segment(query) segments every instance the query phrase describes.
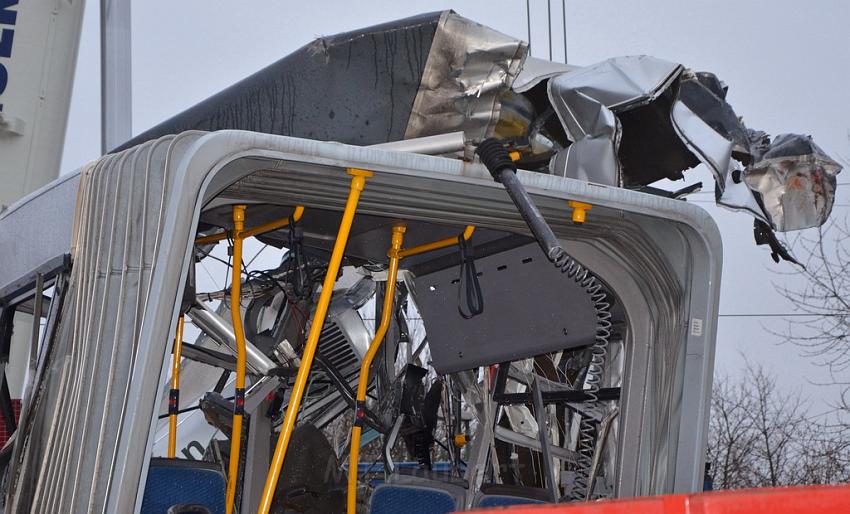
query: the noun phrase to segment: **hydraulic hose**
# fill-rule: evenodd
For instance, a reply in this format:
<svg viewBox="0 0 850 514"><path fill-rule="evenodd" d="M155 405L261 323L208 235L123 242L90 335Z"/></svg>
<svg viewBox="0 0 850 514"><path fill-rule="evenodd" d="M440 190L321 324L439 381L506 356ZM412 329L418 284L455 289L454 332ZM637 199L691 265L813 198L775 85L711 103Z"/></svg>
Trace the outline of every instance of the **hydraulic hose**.
<svg viewBox="0 0 850 514"><path fill-rule="evenodd" d="M589 397L589 403L595 403L604 371L611 332L611 321L610 304L602 284L596 276L571 257L563 247L516 175L517 169L503 142L490 137L479 145L476 152L496 182L502 183L512 201L546 255L555 266L581 286L591 298L597 316L594 342L590 348L591 358L585 379L585 392ZM592 419L582 415L579 428L578 451L579 455L576 479L570 498L575 501L589 500L592 493L588 488L594 453L596 427Z"/></svg>

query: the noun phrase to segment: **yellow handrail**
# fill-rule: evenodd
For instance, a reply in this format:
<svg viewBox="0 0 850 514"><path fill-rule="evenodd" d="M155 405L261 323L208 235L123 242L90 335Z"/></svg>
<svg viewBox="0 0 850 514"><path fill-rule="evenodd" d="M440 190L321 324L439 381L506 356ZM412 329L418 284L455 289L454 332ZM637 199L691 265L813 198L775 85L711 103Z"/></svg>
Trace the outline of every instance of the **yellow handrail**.
<svg viewBox="0 0 850 514"><path fill-rule="evenodd" d="M179 381L184 323L184 316L181 314L178 318L175 338L173 348L173 357L171 381L171 388L169 394L169 402L168 406L169 414L169 433L167 455L168 458L175 458L176 454L176 445L177 419L179 407L179 393L180 385Z"/></svg>
<svg viewBox="0 0 850 514"><path fill-rule="evenodd" d="M445 248L457 244L459 241L459 236L455 236L424 244L399 251L399 258L403 258L434 250ZM470 225L465 228L462 236L464 240L469 240L475 230L475 226Z"/></svg>
<svg viewBox="0 0 850 514"><path fill-rule="evenodd" d="M397 275L403 238L406 228L401 225L393 226L392 232L391 247L388 252L389 260L389 267L380 323L361 363L356 396L356 404L355 419L351 435L349 470L348 474L347 509L348 514L356 514L356 500L360 442L362 429L361 424L365 414L365 402L371 364L381 345L387 332L392 317Z"/></svg>
<svg viewBox="0 0 850 514"><path fill-rule="evenodd" d="M245 230L241 230L241 237L244 239L282 228L289 225L290 221L290 217L286 217ZM200 237L195 239L195 244L205 244L217 242L225 239L228 237L236 237L236 230L232 231L225 231L206 236ZM291 217L295 222L299 221L304 213L304 206L296 206Z"/></svg>
<svg viewBox="0 0 850 514"><path fill-rule="evenodd" d="M230 305L232 322L235 338L237 353L234 405L226 497L226 513L230 514L234 511L235 495L239 469L242 425L244 410L246 358L246 347L240 307L241 299L241 280L243 233L246 205L233 205L234 236L233 243L233 260Z"/></svg>
<svg viewBox="0 0 850 514"><path fill-rule="evenodd" d="M369 171L351 168L346 171L352 176L349 193L338 232L313 319L283 422L262 495L258 513L268 514L292 434L295 422L305 389L318 342L326 317L334 286L341 264L361 193L365 186L366 179L374 174Z"/></svg>

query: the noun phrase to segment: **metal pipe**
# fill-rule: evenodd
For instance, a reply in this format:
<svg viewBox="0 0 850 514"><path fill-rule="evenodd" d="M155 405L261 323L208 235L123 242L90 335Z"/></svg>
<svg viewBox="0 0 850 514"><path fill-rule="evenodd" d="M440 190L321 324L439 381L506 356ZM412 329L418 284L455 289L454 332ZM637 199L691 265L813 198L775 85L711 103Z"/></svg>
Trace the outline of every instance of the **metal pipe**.
<svg viewBox="0 0 850 514"><path fill-rule="evenodd" d="M389 266L380 323L376 330L375 335L361 363L355 405L355 417L351 435L350 456L348 479L347 502L347 514L356 514L356 498L360 443L362 428L366 416L365 407L365 402L371 364L385 337L392 318L396 284L401 248L406 227L402 225L396 225L392 229L391 247L388 252Z"/></svg>
<svg viewBox="0 0 850 514"><path fill-rule="evenodd" d="M176 458L176 443L177 419L179 408L180 370L184 324L184 315L178 316L173 352L171 382L171 388L169 392L168 412L169 414L169 433L167 453L168 458Z"/></svg>
<svg viewBox="0 0 850 514"><path fill-rule="evenodd" d="M300 220L304 211L304 206L296 206L293 213L290 217L283 218L270 222L245 230L241 230L241 237L244 239L279 229L289 225L290 219L296 222ZM229 237L233 237L236 230L232 231L225 231L201 237L195 239L195 244L205 244L214 243L225 239Z"/></svg>
<svg viewBox="0 0 850 514"><path fill-rule="evenodd" d="M243 232L246 205L233 205L234 236L233 243L233 258L230 305L232 322L236 343L236 371L234 403L226 494L226 514L232 514L234 509L235 497L239 468L245 395L246 355L246 346L240 306L241 298L241 272L242 266Z"/></svg>
<svg viewBox="0 0 850 514"><path fill-rule="evenodd" d="M365 186L366 178L373 176L373 172L352 168L346 171L352 176L349 193L316 309L302 357L301 363L292 391L268 474L259 509L259 514L268 514L293 431L296 418L305 389L318 342L326 317L334 286L341 264L361 193Z"/></svg>
<svg viewBox="0 0 850 514"><path fill-rule="evenodd" d="M101 145L103 155L132 138L132 71L131 0L100 0L101 84Z"/></svg>
<svg viewBox="0 0 850 514"><path fill-rule="evenodd" d="M564 61L565 65L568 61L567 42L567 37L566 14L566 0L562 0L562 19L563 35L564 57Z"/></svg>
<svg viewBox="0 0 850 514"><path fill-rule="evenodd" d="M399 251L399 258L404 258L430 251L444 248L458 244L460 235L424 244ZM469 225L464 230L462 236L464 240L469 240L472 236L475 230L475 226Z"/></svg>
<svg viewBox="0 0 850 514"><path fill-rule="evenodd" d="M516 445L530 448L538 451L542 451L542 447L539 440L515 432L505 427L496 425L494 434L497 439ZM568 449L557 446L550 446L551 456L567 462L576 463L578 459L578 454Z"/></svg>
<svg viewBox="0 0 850 514"><path fill-rule="evenodd" d="M556 482L549 440L549 431L546 421L546 411L543 402L539 382L536 374L534 374L532 389L533 400L536 420L538 427L538 435L540 442L547 488L550 494L550 499L553 503L557 503L560 496L558 483Z"/></svg>
<svg viewBox="0 0 850 514"><path fill-rule="evenodd" d="M31 336L29 363L29 372L33 377L37 368L40 337L44 283L44 275L37 272L36 277L35 291L33 299L33 320Z"/></svg>
<svg viewBox="0 0 850 514"><path fill-rule="evenodd" d="M619 409L615 407L604 419L599 430L601 435L594 451L593 463L590 472L588 483L588 487L585 496L585 501L590 501L592 496L601 463L604 447L610 432L611 425L619 413Z"/></svg>
<svg viewBox="0 0 850 514"><path fill-rule="evenodd" d="M464 132L459 131L450 133L428 136L417 138L370 145L369 148L376 148L384 150L388 150L422 154L429 155L437 155L458 152L464 150L466 141Z"/></svg>
<svg viewBox="0 0 850 514"><path fill-rule="evenodd" d="M547 29L548 41L549 57L549 61L552 61L552 33L551 10L551 0L547 0Z"/></svg>
<svg viewBox="0 0 850 514"><path fill-rule="evenodd" d="M197 302L189 309L188 314L194 324L205 333L230 350L232 354L236 356L236 338L232 328L226 321L213 311L204 302ZM264 375L268 374L270 370L276 367L275 363L250 342L246 340L245 343L247 355L247 367L253 374Z"/></svg>

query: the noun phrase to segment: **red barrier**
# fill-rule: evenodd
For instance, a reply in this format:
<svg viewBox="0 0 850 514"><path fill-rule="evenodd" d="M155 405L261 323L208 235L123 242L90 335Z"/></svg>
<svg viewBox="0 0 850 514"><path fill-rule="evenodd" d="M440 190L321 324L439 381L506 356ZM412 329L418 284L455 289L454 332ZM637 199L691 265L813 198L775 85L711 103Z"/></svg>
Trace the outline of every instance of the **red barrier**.
<svg viewBox="0 0 850 514"><path fill-rule="evenodd" d="M810 486L771 488L713 492L687 495L673 495L573 504L518 506L499 509L477 510L478 513L523 514L544 514L548 513L579 514L758 514L762 513L793 514L850 514L850 485L840 486Z"/></svg>

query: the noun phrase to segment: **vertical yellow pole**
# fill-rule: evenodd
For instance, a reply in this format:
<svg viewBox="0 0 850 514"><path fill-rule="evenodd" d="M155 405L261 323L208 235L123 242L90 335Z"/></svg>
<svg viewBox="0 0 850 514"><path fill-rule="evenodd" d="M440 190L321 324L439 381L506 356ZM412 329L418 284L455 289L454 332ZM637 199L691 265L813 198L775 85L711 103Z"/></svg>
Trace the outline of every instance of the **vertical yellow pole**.
<svg viewBox="0 0 850 514"><path fill-rule="evenodd" d="M242 424L244 411L246 349L244 331L241 316L241 278L243 235L246 205L233 205L234 236L233 243L233 259L230 304L232 323L235 336L237 352L236 373L234 404L226 497L226 513L230 514L234 511L235 495L239 469Z"/></svg>
<svg viewBox="0 0 850 514"><path fill-rule="evenodd" d="M321 331L325 321L328 308L354 218L360 195L364 188L366 178L373 176L372 172L352 168L347 171L352 176L349 193L318 302L301 360L301 364L297 374L267 477L258 512L262 514L268 514L283 464L300 405L305 389Z"/></svg>
<svg viewBox="0 0 850 514"><path fill-rule="evenodd" d="M392 317L396 282L400 258L399 254L403 243L403 238L406 228L399 225L392 228L391 248L388 252L389 266L380 323L361 363L356 399L355 418L351 438L347 491L347 514L356 514L356 502L359 453L363 419L365 415L365 401L369 378L369 371L372 363L386 335Z"/></svg>
<svg viewBox="0 0 850 514"><path fill-rule="evenodd" d="M167 454L167 458L175 458L176 454L176 443L177 419L179 408L179 393L180 385L179 381L181 358L183 333L184 325L184 316L180 315L177 322L177 326L173 349L173 359L171 379L171 388L169 394L169 402L168 406L169 416L169 434Z"/></svg>

